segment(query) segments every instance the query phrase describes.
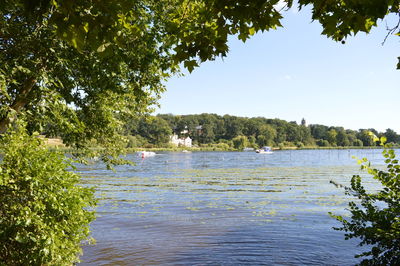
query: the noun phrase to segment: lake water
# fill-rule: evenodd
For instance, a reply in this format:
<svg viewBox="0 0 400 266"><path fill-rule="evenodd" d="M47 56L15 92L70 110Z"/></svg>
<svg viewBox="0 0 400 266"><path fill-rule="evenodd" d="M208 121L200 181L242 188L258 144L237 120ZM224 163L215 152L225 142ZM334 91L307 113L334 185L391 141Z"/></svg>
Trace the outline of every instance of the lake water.
<svg viewBox="0 0 400 266"><path fill-rule="evenodd" d="M329 183L330 179L346 185L353 174L359 173L359 167L352 156L367 157L376 165L382 165L381 150L295 150L291 151L277 151L272 154L258 154L251 152L216 152L164 153L148 158L142 159L134 155L128 156L137 163L137 166L118 166L115 173L107 170L102 164L80 167L79 172L85 176L84 183L97 188L96 196L100 199L97 220L91 224L92 235L97 241L96 245L84 247L81 265L305 265L351 265L359 262L353 256L360 251L357 240L344 240L342 232L333 230L331 226L339 226L338 222L328 216L328 212L344 214L348 199L340 189ZM372 188L376 184L366 180Z"/></svg>

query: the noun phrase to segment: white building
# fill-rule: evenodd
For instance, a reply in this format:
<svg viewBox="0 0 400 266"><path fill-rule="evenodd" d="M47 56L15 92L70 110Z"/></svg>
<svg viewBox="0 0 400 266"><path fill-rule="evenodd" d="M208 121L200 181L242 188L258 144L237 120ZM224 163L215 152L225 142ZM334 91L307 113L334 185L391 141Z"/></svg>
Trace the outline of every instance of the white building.
<svg viewBox="0 0 400 266"><path fill-rule="evenodd" d="M178 135L175 134L170 137L171 141L170 142L175 145L178 146L192 147L192 139L189 137L183 138L179 138Z"/></svg>

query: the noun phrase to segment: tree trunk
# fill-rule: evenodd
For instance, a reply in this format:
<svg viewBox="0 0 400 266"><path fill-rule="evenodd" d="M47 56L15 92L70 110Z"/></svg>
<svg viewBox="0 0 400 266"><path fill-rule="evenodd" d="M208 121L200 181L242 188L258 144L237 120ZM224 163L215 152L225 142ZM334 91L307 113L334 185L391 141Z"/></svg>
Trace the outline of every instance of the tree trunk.
<svg viewBox="0 0 400 266"><path fill-rule="evenodd" d="M17 113L19 113L24 106L28 103L28 97L27 97L29 93L32 89L36 82L36 78L32 77L28 79L27 79L24 84L21 91L19 93L16 97L14 101L10 106L9 108L13 110ZM6 132L9 124L13 120L8 114L1 118L0 119L0 134L2 134Z"/></svg>

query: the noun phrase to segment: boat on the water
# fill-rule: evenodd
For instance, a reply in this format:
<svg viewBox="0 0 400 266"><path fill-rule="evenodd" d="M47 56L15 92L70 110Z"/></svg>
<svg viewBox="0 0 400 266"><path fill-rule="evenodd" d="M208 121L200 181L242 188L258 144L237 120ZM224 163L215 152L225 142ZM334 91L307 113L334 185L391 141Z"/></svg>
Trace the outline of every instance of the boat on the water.
<svg viewBox="0 0 400 266"><path fill-rule="evenodd" d="M272 154L273 152L271 148L272 147L265 146L260 149L256 150L256 153L265 154Z"/></svg>
<svg viewBox="0 0 400 266"><path fill-rule="evenodd" d="M144 151L142 151L137 154L142 158L151 157L156 155L156 153L154 152Z"/></svg>

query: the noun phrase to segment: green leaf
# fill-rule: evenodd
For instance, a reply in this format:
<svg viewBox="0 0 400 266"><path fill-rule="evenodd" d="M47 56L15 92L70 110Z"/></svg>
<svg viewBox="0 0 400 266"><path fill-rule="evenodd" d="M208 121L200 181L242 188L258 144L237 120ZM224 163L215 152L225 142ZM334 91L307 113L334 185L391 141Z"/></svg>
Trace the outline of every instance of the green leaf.
<svg viewBox="0 0 400 266"><path fill-rule="evenodd" d="M104 52L106 49L111 43L107 42L109 43L105 43L101 45L97 48L97 52L100 53Z"/></svg>
<svg viewBox="0 0 400 266"><path fill-rule="evenodd" d="M252 28L249 28L249 35L251 35L251 36L255 34L256 31L254 27L250 27Z"/></svg>
<svg viewBox="0 0 400 266"><path fill-rule="evenodd" d="M238 35L238 39L242 41L244 43L245 43L248 37L248 34L246 34L242 32Z"/></svg>
<svg viewBox="0 0 400 266"><path fill-rule="evenodd" d="M190 73L193 71L194 67L198 67L199 66L197 62L195 61L197 60L188 60L190 61L185 61L184 63L184 67L187 68Z"/></svg>
<svg viewBox="0 0 400 266"><path fill-rule="evenodd" d="M25 238L19 234L17 234L15 238L16 241L20 243L26 243L26 238Z"/></svg>
<svg viewBox="0 0 400 266"><path fill-rule="evenodd" d="M84 31L87 33L88 33L89 29L89 23L85 22L83 26Z"/></svg>

